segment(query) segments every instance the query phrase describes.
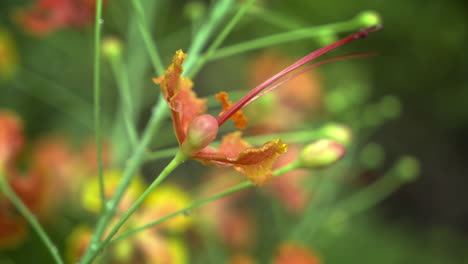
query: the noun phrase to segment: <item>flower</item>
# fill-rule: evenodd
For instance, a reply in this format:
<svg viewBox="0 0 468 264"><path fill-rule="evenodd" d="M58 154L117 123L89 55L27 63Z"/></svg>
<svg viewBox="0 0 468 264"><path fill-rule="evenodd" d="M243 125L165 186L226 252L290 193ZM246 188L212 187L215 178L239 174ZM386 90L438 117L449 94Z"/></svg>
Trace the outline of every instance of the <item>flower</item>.
<svg viewBox="0 0 468 264"><path fill-rule="evenodd" d="M157 192L153 192L146 198L142 208L141 209L139 215L139 220L143 222L150 222L145 220L151 220L158 219L169 214L187 207L192 204L191 198L189 196L182 188L174 184L164 184L159 186ZM162 228L174 232L182 232L187 230L191 226L192 219L182 214L164 222L157 228Z"/></svg>
<svg viewBox="0 0 468 264"><path fill-rule="evenodd" d="M21 120L14 114L0 109L0 167L6 166L10 166L17 159L18 155L22 148L24 143L24 139Z"/></svg>
<svg viewBox="0 0 468 264"><path fill-rule="evenodd" d="M224 136L217 150L208 146L216 137L218 127L222 124L214 117L204 114L206 110L206 101L198 98L191 88L193 84L189 79L181 77L182 73L182 64L187 56L179 49L173 59L173 63L161 77L153 80L160 85L171 111L175 133L183 152L207 165L223 167L232 166L238 171L246 176L256 185L261 185L267 182L272 175L271 167L276 157L286 151L286 146L279 139L265 144L258 148L251 147L241 136L240 132L231 133ZM233 119L238 128L244 128L247 121L240 110L225 116ZM220 117L227 113L231 107L227 94L223 92L217 95L217 99L223 103L223 111Z"/></svg>
<svg viewBox="0 0 468 264"><path fill-rule="evenodd" d="M321 262L319 258L312 251L301 245L294 242L285 242L281 244L275 257L272 263L277 264L320 264Z"/></svg>
<svg viewBox="0 0 468 264"><path fill-rule="evenodd" d="M83 27L92 23L95 15L96 0L38 0L28 9L19 11L17 17L20 23L31 32L38 35L45 35L59 29L70 27L74 27L78 28Z"/></svg>
<svg viewBox="0 0 468 264"><path fill-rule="evenodd" d="M5 80L10 80L14 76L18 69L18 60L19 62L18 54L14 39L9 32L0 27L0 81Z"/></svg>
<svg viewBox="0 0 468 264"><path fill-rule="evenodd" d="M262 185L268 182L272 175L272 166L277 157L287 151L287 146L279 139L269 142L258 148L251 147L241 136L241 132L234 132L226 135L222 138L221 143L217 150L208 145L217 137L218 128L229 119L233 120L237 128L242 129L246 127L247 121L241 109L265 94L305 72L311 69L332 61L345 58L340 57L320 62L298 72L293 72L308 62L340 46L357 39L366 37L369 33L375 31L378 27L370 27L315 51L307 55L262 83L252 90L238 102L233 105L228 99L228 94L224 92L217 94L216 98L221 102L223 109L217 118L205 113L206 109L206 101L198 98L192 90L193 83L190 79L182 77L183 70L182 65L187 55L181 50L177 51L173 59L173 64L169 66L164 75L154 79L154 82L160 85L171 112L175 133L179 143L181 151L188 156L201 162L206 165L222 167L231 166L250 180L256 185Z"/></svg>
<svg viewBox="0 0 468 264"><path fill-rule="evenodd" d="M101 209L101 203L99 193L99 180L97 176L89 178L84 184L82 188L82 194L81 199L83 207L88 211L98 213ZM119 204L119 212L123 212L129 209L136 199L136 198L140 196L144 189L144 183L140 177L134 177L131 183L127 192L122 200ZM110 198L114 193L121 179L122 171L115 169L104 170L104 178L106 183L105 188L105 195Z"/></svg>

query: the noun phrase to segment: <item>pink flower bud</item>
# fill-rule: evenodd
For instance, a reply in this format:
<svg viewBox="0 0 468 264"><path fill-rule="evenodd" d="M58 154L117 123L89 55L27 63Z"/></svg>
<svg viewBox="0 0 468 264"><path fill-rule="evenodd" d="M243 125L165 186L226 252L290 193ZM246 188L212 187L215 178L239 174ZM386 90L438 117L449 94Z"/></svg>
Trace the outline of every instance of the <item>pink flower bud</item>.
<svg viewBox="0 0 468 264"><path fill-rule="evenodd" d="M302 168L311 168L313 169L326 167L331 165L343 158L345 153L345 148L340 144L334 141L327 139L323 139L312 143L305 147L301 153L299 158Z"/></svg>
<svg viewBox="0 0 468 264"><path fill-rule="evenodd" d="M218 132L218 122L215 117L207 114L204 114L197 117L188 125L187 132L187 136L183 143L181 148L184 153L190 156L209 145L216 137Z"/></svg>

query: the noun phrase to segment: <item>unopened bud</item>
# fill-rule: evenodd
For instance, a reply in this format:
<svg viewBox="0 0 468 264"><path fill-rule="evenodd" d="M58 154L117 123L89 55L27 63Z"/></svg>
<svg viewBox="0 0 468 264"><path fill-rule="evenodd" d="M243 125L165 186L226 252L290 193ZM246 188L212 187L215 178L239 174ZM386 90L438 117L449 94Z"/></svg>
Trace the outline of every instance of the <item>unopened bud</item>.
<svg viewBox="0 0 468 264"><path fill-rule="evenodd" d="M203 2L195 1L193 2L189 2L189 3L185 5L184 12L185 16L194 21L196 21L200 20L204 16L206 12L206 8Z"/></svg>
<svg viewBox="0 0 468 264"><path fill-rule="evenodd" d="M102 54L109 59L116 59L120 58L122 50L122 45L120 40L114 37L107 37L103 39L102 44Z"/></svg>
<svg viewBox="0 0 468 264"><path fill-rule="evenodd" d="M365 27L378 26L382 24L382 21L380 16L377 12L373 11L364 11L358 15L356 19L357 19L362 27Z"/></svg>
<svg viewBox="0 0 468 264"><path fill-rule="evenodd" d="M335 163L344 157L345 152L345 148L340 144L332 140L326 139L322 139L317 141L310 144L304 148L299 157L299 162L303 168L313 168L313 169L326 167L331 165Z"/></svg>
<svg viewBox="0 0 468 264"><path fill-rule="evenodd" d="M393 96L386 96L382 98L380 103L379 104L380 111L382 116L389 119L394 119L400 116L401 112L401 108L402 108L400 100L397 97Z"/></svg>
<svg viewBox="0 0 468 264"><path fill-rule="evenodd" d="M419 161L415 158L410 156L404 156L398 160L395 166L395 170L398 176L405 182L410 182L414 180L419 176L420 172L420 165Z"/></svg>
<svg viewBox="0 0 468 264"><path fill-rule="evenodd" d="M181 149L186 155L190 156L209 145L212 141L216 138L218 130L218 124L217 120L213 116L206 114L197 117L190 123L187 129L187 136L182 144Z"/></svg>
<svg viewBox="0 0 468 264"><path fill-rule="evenodd" d="M323 136L327 138L332 139L343 145L347 145L351 142L352 134L351 129L348 127L340 124L334 123L331 123L327 124L322 128Z"/></svg>

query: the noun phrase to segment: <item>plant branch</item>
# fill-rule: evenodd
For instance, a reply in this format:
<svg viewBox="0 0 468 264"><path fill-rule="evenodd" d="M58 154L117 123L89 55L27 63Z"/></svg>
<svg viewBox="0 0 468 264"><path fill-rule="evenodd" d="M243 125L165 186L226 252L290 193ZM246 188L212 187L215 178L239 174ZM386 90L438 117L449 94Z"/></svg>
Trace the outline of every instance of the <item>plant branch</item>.
<svg viewBox="0 0 468 264"><path fill-rule="evenodd" d="M123 233L111 241L111 243L121 240L159 224L172 218L178 215L183 214L189 211L208 203L221 198L242 190L255 186L251 181L246 181L226 190L213 195L198 201L187 207L174 212L156 220L142 226L129 231ZM288 165L276 170L274 173L274 177L278 176L298 168L298 163L294 162Z"/></svg>
<svg viewBox="0 0 468 264"><path fill-rule="evenodd" d="M57 264L62 264L64 263L61 257L57 248L54 244L38 221L36 217L26 206L23 202L11 188L5 177L3 170L0 167L0 189L8 199L16 208L26 219L29 223L33 229L39 236L42 241L49 251Z"/></svg>
<svg viewBox="0 0 468 264"><path fill-rule="evenodd" d="M94 117L95 137L97 157L99 185L99 190L101 201L102 208L104 208L104 204L106 203L105 190L105 186L103 172L102 144L101 125L101 100L100 77L100 61L101 53L100 55L101 37L102 15L102 0L97 0L96 5L95 25L94 44Z"/></svg>

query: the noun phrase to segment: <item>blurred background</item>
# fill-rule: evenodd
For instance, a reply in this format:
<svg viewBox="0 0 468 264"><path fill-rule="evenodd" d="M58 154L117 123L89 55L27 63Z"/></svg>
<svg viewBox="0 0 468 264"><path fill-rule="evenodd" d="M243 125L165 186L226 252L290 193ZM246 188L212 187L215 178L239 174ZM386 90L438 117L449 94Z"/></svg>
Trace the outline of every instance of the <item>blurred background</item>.
<svg viewBox="0 0 468 264"><path fill-rule="evenodd" d="M363 11L375 11L381 18L384 30L339 49L334 55L364 52L377 52L377 56L336 62L320 67L316 73L320 76L320 90L314 98L320 107L310 110L312 123L339 122L352 128L356 142L348 162L357 175L350 188L367 186L388 172L399 157L409 155L419 160L420 171L416 180L398 186L390 196L380 199L377 206L359 215L332 236L308 243L323 259L323 263L468 263L468 203L468 162L468 80L468 56L464 48L468 40L468 5L466 1L401 1L300 1L258 0L229 36L222 47L264 36L296 29L351 20ZM93 137L92 101L93 15L84 11L70 24L53 26L39 23L27 15L37 1L17 0L2 0L0 4L0 109L11 111L22 119L26 142L34 142L45 136L62 135L78 146ZM196 92L201 96L210 95L220 90L239 91L239 87L253 87L255 63L268 54L279 54L291 62L316 49L355 31L351 30L316 38L306 38L227 57L208 63L194 79ZM126 1L108 0L104 8L103 37L111 36L123 42L126 58L131 89L138 88L136 121L141 131L157 96L157 88L150 79L156 75L145 58L141 36L131 27L136 23L131 17L132 12ZM157 11L146 17L156 40L165 66L169 65L172 56L177 49L187 50L193 35L213 1L155 1L143 0L144 4ZM112 128L114 121L112 114L118 110L118 96L111 67L103 59L102 68L104 128ZM15 249L0 251L0 260L18 260L17 255L28 246L38 242L33 240ZM155 142L154 147L176 146L168 121L167 130L171 144ZM390 109L388 119L374 114L380 106ZM148 172L161 167L159 163L146 165L143 171ZM197 164L184 164L182 170L201 169ZM27 161L19 166L27 168Z"/></svg>

